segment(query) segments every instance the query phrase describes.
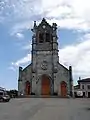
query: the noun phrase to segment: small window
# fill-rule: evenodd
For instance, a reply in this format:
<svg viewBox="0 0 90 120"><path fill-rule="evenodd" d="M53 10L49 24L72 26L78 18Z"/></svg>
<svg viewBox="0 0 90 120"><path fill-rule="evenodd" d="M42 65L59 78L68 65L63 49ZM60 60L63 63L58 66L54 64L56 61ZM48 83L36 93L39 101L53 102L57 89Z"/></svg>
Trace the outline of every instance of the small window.
<svg viewBox="0 0 90 120"><path fill-rule="evenodd" d="M82 89L84 89L84 85L82 85Z"/></svg>
<svg viewBox="0 0 90 120"><path fill-rule="evenodd" d="M44 35L45 34L41 33L39 35L39 42L42 43L43 43L44 39Z"/></svg>
<svg viewBox="0 0 90 120"><path fill-rule="evenodd" d="M90 89L90 85L87 85L87 88Z"/></svg>

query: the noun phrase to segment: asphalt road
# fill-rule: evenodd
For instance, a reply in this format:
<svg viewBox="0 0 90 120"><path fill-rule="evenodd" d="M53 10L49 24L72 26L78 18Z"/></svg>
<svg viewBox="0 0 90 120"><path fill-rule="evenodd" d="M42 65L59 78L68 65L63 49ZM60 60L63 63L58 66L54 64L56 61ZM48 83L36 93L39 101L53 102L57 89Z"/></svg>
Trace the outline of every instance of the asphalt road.
<svg viewBox="0 0 90 120"><path fill-rule="evenodd" d="M78 98L80 99L71 99L53 98L20 98L16 99L11 99L11 101L7 103L0 103L0 120L90 120L90 99Z"/></svg>

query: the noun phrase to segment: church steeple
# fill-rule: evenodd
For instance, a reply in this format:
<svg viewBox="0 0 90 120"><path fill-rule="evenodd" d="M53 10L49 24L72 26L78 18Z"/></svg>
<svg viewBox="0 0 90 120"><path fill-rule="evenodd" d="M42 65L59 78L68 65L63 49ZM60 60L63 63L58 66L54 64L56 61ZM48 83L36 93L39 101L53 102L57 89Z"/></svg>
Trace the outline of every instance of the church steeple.
<svg viewBox="0 0 90 120"><path fill-rule="evenodd" d="M32 30L33 32L32 41L34 50L52 50L52 45L54 50L58 50L57 35L57 25L58 24L54 23L51 25L47 22L45 18L43 18L41 22L41 24L40 22L38 26L36 23L36 21L34 21L34 26Z"/></svg>
<svg viewBox="0 0 90 120"><path fill-rule="evenodd" d="M37 36L37 43L40 44L38 43L43 43L50 42L52 38L52 28L47 22L45 18L43 18L41 22L37 27L37 34L36 32Z"/></svg>

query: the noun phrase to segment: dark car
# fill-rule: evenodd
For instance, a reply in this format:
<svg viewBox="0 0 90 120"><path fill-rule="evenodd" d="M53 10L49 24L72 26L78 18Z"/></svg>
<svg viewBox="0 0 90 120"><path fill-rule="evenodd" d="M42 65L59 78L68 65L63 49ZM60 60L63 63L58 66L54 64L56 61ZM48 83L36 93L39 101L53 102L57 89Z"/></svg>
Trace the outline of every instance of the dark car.
<svg viewBox="0 0 90 120"><path fill-rule="evenodd" d="M9 102L10 101L10 97L6 92L2 91L0 91L0 102Z"/></svg>

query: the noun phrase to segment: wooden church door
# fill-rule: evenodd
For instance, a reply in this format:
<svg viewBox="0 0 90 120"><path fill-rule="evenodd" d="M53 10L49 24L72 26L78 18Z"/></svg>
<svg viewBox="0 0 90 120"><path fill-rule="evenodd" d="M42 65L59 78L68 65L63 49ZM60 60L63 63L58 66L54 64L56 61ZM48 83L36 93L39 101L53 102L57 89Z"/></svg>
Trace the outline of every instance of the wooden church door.
<svg viewBox="0 0 90 120"><path fill-rule="evenodd" d="M43 95L50 95L50 80L48 76L44 75L42 77L41 88L42 86L42 92L41 90L42 94Z"/></svg>
<svg viewBox="0 0 90 120"><path fill-rule="evenodd" d="M67 86L66 82L62 81L60 87L61 91L61 95L62 97L66 97L67 95Z"/></svg>
<svg viewBox="0 0 90 120"><path fill-rule="evenodd" d="M26 95L30 95L30 82L28 80L26 83L26 89L25 87Z"/></svg>

